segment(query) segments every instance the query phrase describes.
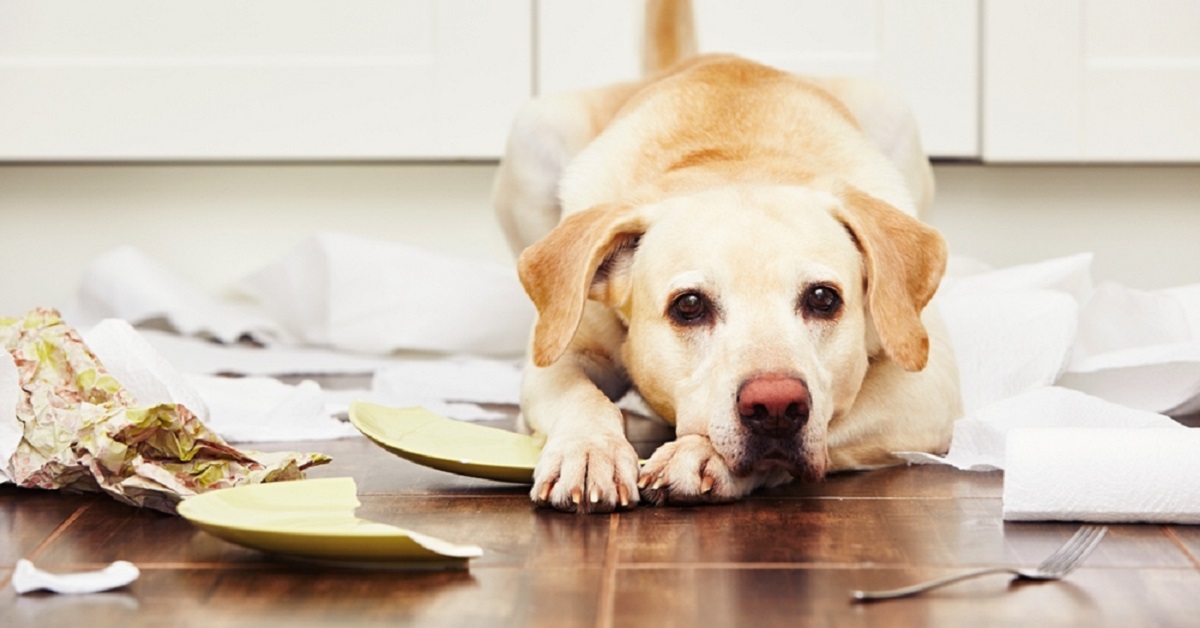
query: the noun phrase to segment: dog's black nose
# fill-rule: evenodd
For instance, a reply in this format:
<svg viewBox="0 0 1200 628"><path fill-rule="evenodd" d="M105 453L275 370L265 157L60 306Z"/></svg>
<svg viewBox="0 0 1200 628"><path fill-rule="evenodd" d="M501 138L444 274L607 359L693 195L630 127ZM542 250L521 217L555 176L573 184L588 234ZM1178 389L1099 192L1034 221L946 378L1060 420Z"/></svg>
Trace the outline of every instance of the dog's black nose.
<svg viewBox="0 0 1200 628"><path fill-rule="evenodd" d="M781 375L765 375L749 379L740 386L737 397L737 408L742 421L748 428L757 433L774 437L792 436L807 420L810 410L810 400L808 388L804 381L791 376Z"/></svg>

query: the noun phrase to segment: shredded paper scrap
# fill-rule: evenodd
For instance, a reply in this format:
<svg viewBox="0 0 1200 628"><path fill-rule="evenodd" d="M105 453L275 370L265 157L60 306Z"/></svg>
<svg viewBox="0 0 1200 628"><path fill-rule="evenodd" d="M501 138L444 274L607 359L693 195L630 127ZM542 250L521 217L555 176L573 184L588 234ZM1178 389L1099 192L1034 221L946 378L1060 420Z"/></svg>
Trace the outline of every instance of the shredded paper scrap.
<svg viewBox="0 0 1200 628"><path fill-rule="evenodd" d="M15 417L0 408L0 423L12 423L21 436L14 452L0 464L18 486L79 491L102 491L123 502L173 513L178 502L185 497L217 488L302 478L304 469L331 461L322 454L248 452L235 449L204 425L188 408L177 404L141 405L100 363L73 328L65 324L56 310L37 308L22 318L0 318L0 342L12 357L20 389L17 396Z"/></svg>

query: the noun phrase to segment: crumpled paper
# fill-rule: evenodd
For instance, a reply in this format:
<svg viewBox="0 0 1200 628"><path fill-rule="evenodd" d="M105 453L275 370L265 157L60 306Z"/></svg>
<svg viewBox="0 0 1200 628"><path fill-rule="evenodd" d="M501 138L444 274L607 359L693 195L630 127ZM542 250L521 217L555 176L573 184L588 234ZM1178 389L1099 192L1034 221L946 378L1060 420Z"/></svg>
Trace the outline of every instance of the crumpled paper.
<svg viewBox="0 0 1200 628"><path fill-rule="evenodd" d="M221 437L207 428L186 406L170 403L144 405L106 370L74 329L64 323L57 311L38 308L22 318L0 318L0 340L17 369L19 385L15 417L0 413L0 423L18 424L21 437L13 452L0 451L7 473L16 484L26 487L104 492L124 503L171 512L183 496L242 484L303 478L303 469L331 460L322 454L240 452L226 443Z"/></svg>

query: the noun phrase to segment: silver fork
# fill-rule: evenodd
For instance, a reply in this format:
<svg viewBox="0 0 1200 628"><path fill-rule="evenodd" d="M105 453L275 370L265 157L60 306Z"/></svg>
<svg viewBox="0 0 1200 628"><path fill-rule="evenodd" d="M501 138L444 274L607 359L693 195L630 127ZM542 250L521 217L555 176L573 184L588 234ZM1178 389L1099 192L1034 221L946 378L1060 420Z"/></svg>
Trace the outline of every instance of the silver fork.
<svg viewBox="0 0 1200 628"><path fill-rule="evenodd" d="M870 591L857 590L852 592L852 598L857 601L869 601L899 598L913 595L963 580L989 574L1008 573L1015 575L1017 580L1057 580L1066 576L1083 562L1097 546L1109 528L1104 526L1084 525L1067 542L1034 569L1020 569L1005 567L992 567L977 569L900 588L888 590Z"/></svg>

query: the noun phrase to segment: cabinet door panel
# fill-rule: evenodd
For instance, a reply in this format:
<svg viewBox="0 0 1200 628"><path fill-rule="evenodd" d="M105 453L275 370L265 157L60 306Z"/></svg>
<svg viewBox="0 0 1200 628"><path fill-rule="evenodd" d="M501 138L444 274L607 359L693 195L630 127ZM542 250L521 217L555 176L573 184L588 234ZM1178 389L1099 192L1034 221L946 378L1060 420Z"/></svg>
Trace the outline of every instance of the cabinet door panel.
<svg viewBox="0 0 1200 628"><path fill-rule="evenodd" d="M1195 115L1200 97L1200 4L1192 0L1146 0L1134 3L1111 0L1010 0L986 3L984 66L984 158L990 161L1175 162L1200 160L1200 116Z"/></svg>
<svg viewBox="0 0 1200 628"><path fill-rule="evenodd" d="M820 0L761 0L739 3L716 0L696 0L695 7L699 43L702 52L732 52L797 73L868 76L893 83L905 91L920 121L926 149L933 155L945 157L978 157L978 0L845 0L837 3ZM601 3L584 0L557 0L538 4L538 92L545 93L637 78L640 72L641 2L627 0Z"/></svg>
<svg viewBox="0 0 1200 628"><path fill-rule="evenodd" d="M0 7L0 160L304 159L449 158L494 157L500 153L512 114L531 94L531 0L413 0L402 2L383 0L192 0L166 3L153 0L9 0Z"/></svg>

